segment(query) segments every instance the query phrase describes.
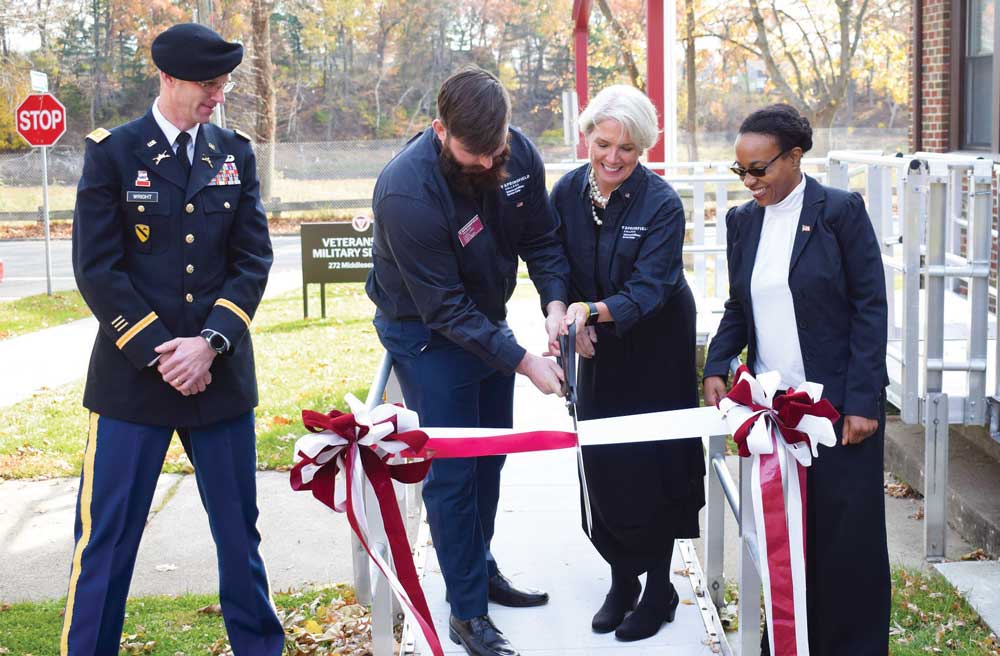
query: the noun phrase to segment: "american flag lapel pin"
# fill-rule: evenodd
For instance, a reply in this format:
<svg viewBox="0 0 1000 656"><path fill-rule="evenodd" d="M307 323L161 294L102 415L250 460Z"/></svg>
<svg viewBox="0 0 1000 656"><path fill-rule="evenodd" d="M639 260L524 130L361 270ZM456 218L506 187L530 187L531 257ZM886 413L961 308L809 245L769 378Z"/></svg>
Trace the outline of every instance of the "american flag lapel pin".
<svg viewBox="0 0 1000 656"><path fill-rule="evenodd" d="M803 225L800 230L804 233L809 233L811 230L811 226L807 225Z"/></svg>

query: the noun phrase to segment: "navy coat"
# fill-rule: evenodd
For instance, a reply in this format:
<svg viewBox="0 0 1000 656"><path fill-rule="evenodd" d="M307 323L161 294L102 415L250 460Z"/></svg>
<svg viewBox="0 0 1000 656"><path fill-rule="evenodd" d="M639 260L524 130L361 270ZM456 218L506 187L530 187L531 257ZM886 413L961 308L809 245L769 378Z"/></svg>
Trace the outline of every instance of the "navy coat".
<svg viewBox="0 0 1000 656"><path fill-rule="evenodd" d="M791 257L789 279L806 379L824 385L823 395L843 414L876 419L880 418L883 393L889 382L886 366L887 318L886 285L880 248L861 195L825 186L807 176L802 210ZM751 291L751 280L765 212L752 200L728 211L726 218L730 293L720 325L710 344L703 375L728 377L730 361L748 347L748 367L754 372L756 349Z"/></svg>
<svg viewBox="0 0 1000 656"><path fill-rule="evenodd" d="M553 300L566 301L568 266L556 234L557 220L549 205L543 161L531 142L515 128L510 129L510 155L506 165L507 177L497 192L476 200L452 193L438 165L442 145L430 127L412 139L380 174L372 197L375 221L373 264L365 289L377 307L376 320L421 322L429 335L432 330L473 353L499 372L512 373L526 353L505 326L506 303L515 289L519 257L525 260L544 307Z"/></svg>
<svg viewBox="0 0 1000 656"><path fill-rule="evenodd" d="M273 257L266 218L260 199L255 157L247 136L206 123L199 128L188 180L150 110L145 116L109 131L98 129L87 137L83 173L79 181L73 227L73 262L78 288L101 325L93 349L84 396L84 406L97 414L142 424L182 427L200 426L243 414L257 405L257 389L249 327L263 293ZM163 381L155 366L148 366L157 356L153 348L175 337L198 336L205 327L218 331L229 340L231 348L211 364L212 382L204 392L185 397Z"/></svg>

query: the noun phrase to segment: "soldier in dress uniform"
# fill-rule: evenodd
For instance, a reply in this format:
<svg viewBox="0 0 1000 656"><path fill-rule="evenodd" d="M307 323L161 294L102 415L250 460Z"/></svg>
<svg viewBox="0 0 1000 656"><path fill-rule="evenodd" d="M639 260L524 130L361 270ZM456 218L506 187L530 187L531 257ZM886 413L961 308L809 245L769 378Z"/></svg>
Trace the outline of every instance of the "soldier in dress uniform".
<svg viewBox="0 0 1000 656"><path fill-rule="evenodd" d="M271 599L266 569L258 548L254 412L258 397L249 327L263 293L273 256L249 136L208 123L213 111L231 88L229 74L242 60L243 48L201 25L181 23L155 37L151 57L159 70L160 94L145 116L109 131L101 128L88 135L74 218L72 255L77 285L100 324L91 358L83 404L91 413L76 513L75 542L61 645L61 655L111 656L118 653L127 594L137 551L161 467L173 433L178 432L191 459L217 550L221 608L235 655L279 656L284 636Z"/></svg>

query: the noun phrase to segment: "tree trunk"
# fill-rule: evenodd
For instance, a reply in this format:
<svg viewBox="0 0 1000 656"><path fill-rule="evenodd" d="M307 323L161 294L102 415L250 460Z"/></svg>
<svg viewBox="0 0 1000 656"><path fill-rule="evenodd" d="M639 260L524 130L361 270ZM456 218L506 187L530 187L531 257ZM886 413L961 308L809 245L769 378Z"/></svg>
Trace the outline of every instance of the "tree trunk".
<svg viewBox="0 0 1000 656"><path fill-rule="evenodd" d="M257 98L256 135L259 150L263 150L263 157L258 159L258 168L262 200L269 200L272 195L272 183L274 164L276 109L270 41L270 19L272 4L269 0L253 0L251 10L253 53L255 84L255 90Z"/></svg>
<svg viewBox="0 0 1000 656"><path fill-rule="evenodd" d="M695 39L694 35L695 29L694 0L685 0L686 39L686 55L685 68L687 92L687 106L686 127L689 138L689 161L698 161L697 124L697 100Z"/></svg>
<svg viewBox="0 0 1000 656"><path fill-rule="evenodd" d="M638 67L632 54L628 47L629 37L627 32L621 24L614 16L606 0L596 0L602 14L609 24L617 39L616 43L623 58L631 80L633 85L641 91L645 92L645 83L640 74Z"/></svg>

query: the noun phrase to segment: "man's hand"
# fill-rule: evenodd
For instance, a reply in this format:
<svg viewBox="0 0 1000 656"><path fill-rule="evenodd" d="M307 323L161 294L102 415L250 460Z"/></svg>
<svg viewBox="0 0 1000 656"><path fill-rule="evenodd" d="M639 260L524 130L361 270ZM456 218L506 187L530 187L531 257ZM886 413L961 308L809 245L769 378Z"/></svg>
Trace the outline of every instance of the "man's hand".
<svg viewBox="0 0 1000 656"><path fill-rule="evenodd" d="M211 381L209 369L217 354L201 336L196 337L175 338L158 346L154 349L160 356L157 368L165 381L185 396L202 392Z"/></svg>
<svg viewBox="0 0 1000 656"><path fill-rule="evenodd" d="M859 444L874 433L878 428L878 420L852 415L845 416L842 432L842 445Z"/></svg>
<svg viewBox="0 0 1000 656"><path fill-rule="evenodd" d="M554 361L526 352L516 370L517 373L527 376L536 387L545 394L555 394L562 396L562 383L564 376L562 369Z"/></svg>
<svg viewBox="0 0 1000 656"><path fill-rule="evenodd" d="M719 376L709 376L704 379L703 384L703 395L705 406L717 406L720 400L727 395L728 391L726 387L725 379Z"/></svg>
<svg viewBox="0 0 1000 656"><path fill-rule="evenodd" d="M548 353L555 355L560 355L558 338L566 312L566 306L564 302L560 301L551 301L546 307L546 316L545 325L548 338Z"/></svg>

